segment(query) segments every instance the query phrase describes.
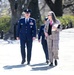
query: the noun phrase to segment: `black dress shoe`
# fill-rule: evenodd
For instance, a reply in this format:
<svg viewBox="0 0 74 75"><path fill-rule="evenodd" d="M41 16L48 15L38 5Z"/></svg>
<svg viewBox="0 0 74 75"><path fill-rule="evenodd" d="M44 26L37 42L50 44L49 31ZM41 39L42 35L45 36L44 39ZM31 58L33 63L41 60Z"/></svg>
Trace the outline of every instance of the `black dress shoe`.
<svg viewBox="0 0 74 75"><path fill-rule="evenodd" d="M56 67L58 63L57 64L57 60L54 61L55 65Z"/></svg>
<svg viewBox="0 0 74 75"><path fill-rule="evenodd" d="M49 66L53 66L53 65L52 61Z"/></svg>
<svg viewBox="0 0 74 75"><path fill-rule="evenodd" d="M25 60L22 60L21 64L24 64L25 62Z"/></svg>
<svg viewBox="0 0 74 75"><path fill-rule="evenodd" d="M49 60L46 60L47 65L49 62Z"/></svg>
<svg viewBox="0 0 74 75"><path fill-rule="evenodd" d="M30 62L28 62L27 65L30 65Z"/></svg>

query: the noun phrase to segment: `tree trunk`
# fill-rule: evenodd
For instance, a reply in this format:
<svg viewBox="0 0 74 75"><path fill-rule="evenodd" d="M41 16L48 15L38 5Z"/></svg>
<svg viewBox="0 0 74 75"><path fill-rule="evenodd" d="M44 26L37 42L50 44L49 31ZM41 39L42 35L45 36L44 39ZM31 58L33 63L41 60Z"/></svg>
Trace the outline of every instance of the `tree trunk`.
<svg viewBox="0 0 74 75"><path fill-rule="evenodd" d="M12 39L16 37L13 37L16 35L14 35L16 32L16 28L15 30L16 26L15 26L18 21L18 20L21 16L22 10L22 4L21 0L16 1L14 0L9 0L11 9L11 13L12 13L11 17L11 21L10 26L11 24L9 32L6 34L4 39L8 39L8 38ZM15 32L14 33L14 31L15 31Z"/></svg>
<svg viewBox="0 0 74 75"><path fill-rule="evenodd" d="M62 5L62 0L55 0L55 5L54 6L55 10L54 11L57 17L58 16L62 16L63 12Z"/></svg>
<svg viewBox="0 0 74 75"><path fill-rule="evenodd" d="M38 0L32 0L30 3L28 8L32 10L31 17L35 18L37 23L37 29L39 27L41 19L41 17L38 4Z"/></svg>
<svg viewBox="0 0 74 75"><path fill-rule="evenodd" d="M55 14L57 16L62 16L63 12L62 5L62 0L55 0L54 4L52 0L45 0L45 1L50 8Z"/></svg>
<svg viewBox="0 0 74 75"><path fill-rule="evenodd" d="M18 20L21 16L22 10L22 5L20 0L18 0L17 4L18 4L16 9L15 4L15 0L14 3L10 3L12 15L11 18L11 26L10 30L13 34L14 32L14 26Z"/></svg>

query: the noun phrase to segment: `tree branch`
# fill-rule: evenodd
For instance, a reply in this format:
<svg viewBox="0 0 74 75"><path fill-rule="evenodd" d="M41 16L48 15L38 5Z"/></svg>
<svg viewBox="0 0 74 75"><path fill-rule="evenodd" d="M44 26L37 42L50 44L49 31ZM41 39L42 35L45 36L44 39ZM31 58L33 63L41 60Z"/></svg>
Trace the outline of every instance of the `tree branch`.
<svg viewBox="0 0 74 75"><path fill-rule="evenodd" d="M54 2L53 4L52 0L45 0L45 1L52 11L54 11Z"/></svg>
<svg viewBox="0 0 74 75"><path fill-rule="evenodd" d="M45 4L41 7L40 12L46 5L46 3L43 3Z"/></svg>
<svg viewBox="0 0 74 75"><path fill-rule="evenodd" d="M63 5L63 9L68 8L69 8L69 7L74 5L74 3L72 4Z"/></svg>

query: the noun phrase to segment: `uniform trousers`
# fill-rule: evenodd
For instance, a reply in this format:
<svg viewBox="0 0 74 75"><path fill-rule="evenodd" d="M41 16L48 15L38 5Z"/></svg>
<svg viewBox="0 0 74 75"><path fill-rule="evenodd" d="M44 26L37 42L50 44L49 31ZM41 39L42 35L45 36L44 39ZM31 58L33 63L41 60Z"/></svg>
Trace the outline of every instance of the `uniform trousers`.
<svg viewBox="0 0 74 75"><path fill-rule="evenodd" d="M31 59L32 46L32 39L26 37L25 39L20 39L21 51L22 60L25 61L26 57L26 54L25 47L27 47L27 62L29 63Z"/></svg>
<svg viewBox="0 0 74 75"><path fill-rule="evenodd" d="M47 41L44 39L41 41L43 49L45 54L46 60L49 60L48 52Z"/></svg>

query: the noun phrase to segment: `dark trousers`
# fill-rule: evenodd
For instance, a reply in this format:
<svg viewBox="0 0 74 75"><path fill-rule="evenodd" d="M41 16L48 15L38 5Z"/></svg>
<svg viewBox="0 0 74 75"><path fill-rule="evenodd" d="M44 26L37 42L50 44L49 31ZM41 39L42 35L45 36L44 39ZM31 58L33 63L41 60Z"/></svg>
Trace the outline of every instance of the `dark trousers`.
<svg viewBox="0 0 74 75"><path fill-rule="evenodd" d="M46 60L49 60L48 51L47 42L44 38L41 43L42 43L42 46L45 54Z"/></svg>
<svg viewBox="0 0 74 75"><path fill-rule="evenodd" d="M32 39L20 39L21 51L22 60L25 61L26 57L26 54L25 47L27 47L27 62L30 62L31 58L32 46Z"/></svg>

